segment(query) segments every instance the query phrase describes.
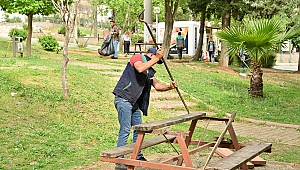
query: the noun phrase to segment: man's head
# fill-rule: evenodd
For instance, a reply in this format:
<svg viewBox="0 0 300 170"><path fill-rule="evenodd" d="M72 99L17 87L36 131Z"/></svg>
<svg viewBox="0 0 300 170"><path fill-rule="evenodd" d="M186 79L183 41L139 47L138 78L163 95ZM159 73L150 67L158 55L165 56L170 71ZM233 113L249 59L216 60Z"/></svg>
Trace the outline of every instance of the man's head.
<svg viewBox="0 0 300 170"><path fill-rule="evenodd" d="M181 32L178 32L178 36L181 36Z"/></svg>
<svg viewBox="0 0 300 170"><path fill-rule="evenodd" d="M151 53L155 55L156 55L157 49L155 48L152 48L148 49L147 53Z"/></svg>
<svg viewBox="0 0 300 170"><path fill-rule="evenodd" d="M112 28L115 24L115 21L113 20L112 21L111 19L110 24Z"/></svg>
<svg viewBox="0 0 300 170"><path fill-rule="evenodd" d="M149 48L147 52L147 55L146 56L150 58L147 58L147 61L151 60L151 59L153 56L154 55L158 54L157 53L157 49L155 48ZM160 60L156 63L161 64L164 62L161 60Z"/></svg>

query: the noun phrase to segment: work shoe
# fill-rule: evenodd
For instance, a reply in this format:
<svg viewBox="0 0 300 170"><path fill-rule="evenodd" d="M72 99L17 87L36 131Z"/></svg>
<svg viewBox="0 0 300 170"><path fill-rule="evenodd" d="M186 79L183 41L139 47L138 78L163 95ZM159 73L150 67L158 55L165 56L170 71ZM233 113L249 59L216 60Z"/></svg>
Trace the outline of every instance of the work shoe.
<svg viewBox="0 0 300 170"><path fill-rule="evenodd" d="M147 159L144 157L142 156L140 157L136 160L145 161L147 162Z"/></svg>
<svg viewBox="0 0 300 170"><path fill-rule="evenodd" d="M112 59L118 59L113 56L109 57Z"/></svg>
<svg viewBox="0 0 300 170"><path fill-rule="evenodd" d="M127 166L123 164L116 164L115 169L116 170L127 170L128 166Z"/></svg>

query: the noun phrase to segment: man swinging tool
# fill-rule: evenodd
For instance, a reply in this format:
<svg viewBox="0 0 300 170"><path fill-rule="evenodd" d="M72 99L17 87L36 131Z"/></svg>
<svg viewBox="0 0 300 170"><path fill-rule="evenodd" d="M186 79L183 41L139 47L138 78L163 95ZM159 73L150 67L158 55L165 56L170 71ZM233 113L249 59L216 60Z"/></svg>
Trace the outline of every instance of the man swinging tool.
<svg viewBox="0 0 300 170"><path fill-rule="evenodd" d="M168 85L160 84L157 80L154 75L157 72L151 67L157 63L162 64L163 53L161 49L150 48L145 55L135 54L129 61L126 66L124 71L113 92L115 96L115 100L114 101L115 107L118 112L118 119L120 126L118 137L117 147L126 145L127 140L130 134L131 127L142 123L141 110L143 113L146 117L149 104L150 91L152 86L158 91L165 91L177 88L177 84L174 80ZM120 164L116 164L115 170L123 170L127 169L127 166ZM147 161L144 157L142 153L140 152L137 159L143 161ZM133 138L133 142L135 143L138 135L137 131L134 131Z"/></svg>
<svg viewBox="0 0 300 170"><path fill-rule="evenodd" d="M141 19L141 15L143 14L145 10L140 14L139 14L138 18L140 22L143 22L146 26L150 34L157 49L159 49L159 47L156 41L156 39L153 34L150 27L149 26L147 22ZM178 88L179 87L175 87L178 94L186 110L187 110L188 114L190 113L188 108ZM166 69L166 70L168 73L171 80L174 81L174 79L165 61L163 57L161 59Z"/></svg>

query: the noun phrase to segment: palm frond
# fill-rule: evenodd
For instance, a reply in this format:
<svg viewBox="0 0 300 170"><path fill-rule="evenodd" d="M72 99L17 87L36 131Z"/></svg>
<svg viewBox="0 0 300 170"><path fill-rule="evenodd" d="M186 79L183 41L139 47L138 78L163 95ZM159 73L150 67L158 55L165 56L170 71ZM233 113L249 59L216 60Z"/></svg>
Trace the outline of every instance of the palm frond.
<svg viewBox="0 0 300 170"><path fill-rule="evenodd" d="M234 26L230 28L227 28L223 30L218 32L217 35L222 41L226 42L227 47L229 48L228 52L231 54L235 53L242 48L246 50L250 55L250 56L254 62L259 62L261 55L266 53L269 50L273 50L278 43L285 37L283 32L284 26L281 21L277 17L272 19L252 19L244 20L242 26ZM291 31L290 35L294 35L292 31Z"/></svg>
<svg viewBox="0 0 300 170"><path fill-rule="evenodd" d="M299 37L300 35L300 26L298 25L295 26L291 28L291 29L287 31L287 33L282 36L281 39L282 42L288 39L292 39L296 37Z"/></svg>

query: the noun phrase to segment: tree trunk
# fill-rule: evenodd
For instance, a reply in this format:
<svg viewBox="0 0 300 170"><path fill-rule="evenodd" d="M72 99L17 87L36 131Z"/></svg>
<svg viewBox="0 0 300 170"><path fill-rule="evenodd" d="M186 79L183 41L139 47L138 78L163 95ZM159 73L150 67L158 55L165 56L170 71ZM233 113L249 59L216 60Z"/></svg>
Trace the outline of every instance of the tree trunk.
<svg viewBox="0 0 300 170"><path fill-rule="evenodd" d="M124 52L124 43L123 36L121 36L125 33L126 29L126 25L128 24L129 26L128 21L129 23L129 15L130 5L128 2L127 5L128 3L127 10L124 23L122 27L121 32L119 38L119 51Z"/></svg>
<svg viewBox="0 0 300 170"><path fill-rule="evenodd" d="M219 64L219 66L226 67L228 67L229 59L227 52L228 50L226 46L222 44L221 49L221 54ZM231 8L229 8L226 13L222 16L222 27L223 29L229 27L230 27ZM230 6L230 1L232 0L227 0L224 2L228 4L224 4L227 6Z"/></svg>
<svg viewBox="0 0 300 170"><path fill-rule="evenodd" d="M64 4L63 1L58 1L52 0L52 2L54 6L59 12L61 16L62 21L65 27L66 33L64 41L63 49L62 54L63 52L62 72L62 78L63 94L65 99L69 99L69 90L67 80L67 66L69 61L68 54L68 47L70 40L70 35L73 33L76 22L76 18L78 13L78 6L80 1L75 1L72 7L73 7L73 9L67 4L69 3Z"/></svg>
<svg viewBox="0 0 300 170"><path fill-rule="evenodd" d="M163 42L163 46L162 46L164 53L164 57L165 61L167 60L167 56L169 55L170 46L171 42L171 39L173 27L174 21L168 20L166 20L165 25L165 29ZM171 15L170 13L168 17L171 17ZM167 13L169 12L165 12ZM169 14L165 14L167 15Z"/></svg>
<svg viewBox="0 0 300 170"><path fill-rule="evenodd" d="M63 51L63 55L62 72L62 82L64 98L67 99L69 99L69 92L67 80L67 66L69 61L68 54L68 46L70 39L70 33L69 28L66 28L70 26L66 25L65 24L66 30L66 35L64 40Z"/></svg>
<svg viewBox="0 0 300 170"><path fill-rule="evenodd" d="M165 0L165 29L163 43L163 48L162 46L164 53L164 58L166 62L167 57L169 54L170 46L171 42L171 38L173 27L175 17L178 7L178 0L174 1L169 0Z"/></svg>
<svg viewBox="0 0 300 170"><path fill-rule="evenodd" d="M32 26L33 14L31 11L28 15L28 31L27 35L26 48L26 56L29 57L31 56L31 47L32 31Z"/></svg>
<svg viewBox="0 0 300 170"><path fill-rule="evenodd" d="M200 30L199 41L195 56L193 59L193 61L198 61L200 57L201 59L202 57L203 51L202 53L203 43L204 32L205 22L206 11L207 10L203 10L201 13L200 26ZM205 4L205 9L206 9L206 5Z"/></svg>
<svg viewBox="0 0 300 170"><path fill-rule="evenodd" d="M263 75L263 71L261 69L261 64L260 62L258 63L252 63L253 68L252 73L252 75L250 81L249 95L252 97L263 97L263 81L262 77Z"/></svg>

